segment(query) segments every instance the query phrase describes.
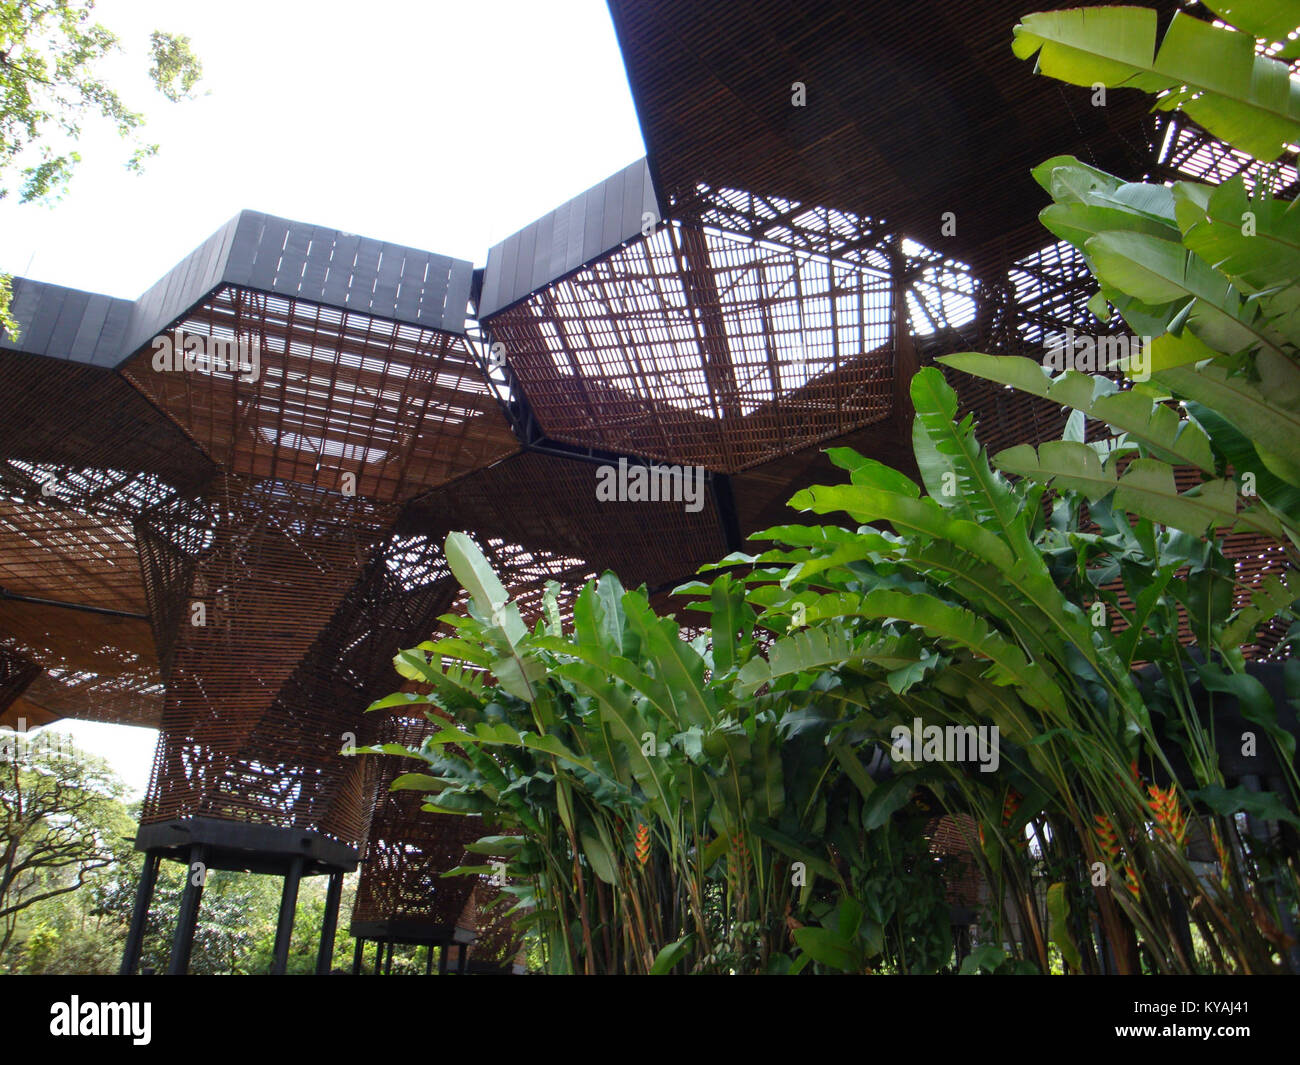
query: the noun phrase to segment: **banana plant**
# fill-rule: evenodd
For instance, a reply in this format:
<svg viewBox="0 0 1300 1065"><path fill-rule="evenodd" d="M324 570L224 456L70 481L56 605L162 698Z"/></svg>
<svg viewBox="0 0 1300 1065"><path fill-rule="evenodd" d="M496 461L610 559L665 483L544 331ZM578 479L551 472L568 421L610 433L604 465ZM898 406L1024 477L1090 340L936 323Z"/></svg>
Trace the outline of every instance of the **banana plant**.
<svg viewBox="0 0 1300 1065"><path fill-rule="evenodd" d="M1261 159L1274 160L1295 140L1294 127L1300 120L1300 89L1292 82L1286 60L1300 55L1300 47L1288 38L1300 24L1300 7L1290 0L1255 5L1241 0L1211 0L1205 6L1244 32L1216 26L1182 11L1175 13L1159 43L1156 10L1136 7L1109 7L1062 10L1026 15L1015 28L1014 52L1022 60L1037 56L1036 70L1077 86L1139 89L1158 96L1156 106L1161 110L1180 109L1214 135ZM1256 38L1283 45L1276 59L1256 54Z"/></svg>
<svg viewBox="0 0 1300 1065"><path fill-rule="evenodd" d="M1201 625L1197 641L1225 665L1228 679L1206 666L1220 684L1250 686L1241 649L1261 627L1287 615L1300 596L1300 249L1300 208L1275 198L1266 179L1250 190L1241 176L1216 187L1184 180L1166 186L1128 182L1063 155L1040 164L1033 175L1055 201L1039 215L1048 230L1081 251L1099 286L1090 308L1104 322L1114 308L1126 325L1151 337L1149 365L1127 367L1132 386L1071 370L1056 375L1030 359L962 352L939 360L954 369L1051 400L1111 430L1109 440L1086 443L1080 430L1058 441L1012 447L993 457L998 469L1038 484L1080 493L1089 503L1166 525L1208 543L1226 531L1246 532L1276 543L1290 565L1249 587L1216 582L1243 607L1219 630ZM1268 162L1300 138L1300 97L1285 64L1256 54L1256 43L1284 42L1280 58L1294 57L1300 3L1208 5L1238 30L1215 27L1179 12L1156 52L1154 13L1135 8L1058 12L1028 16L1017 29L1017 55L1039 55L1039 71L1074 83L1132 87L1161 93L1156 106L1182 109L1235 147ZM1294 803L1300 782L1288 753L1293 739L1269 728L1289 771Z"/></svg>
<svg viewBox="0 0 1300 1065"><path fill-rule="evenodd" d="M1127 365L1133 388L1121 392L1111 383L1071 372L1054 377L1029 364L967 353L943 360L956 369L1049 398L1113 427L1121 446L1102 453L1077 439L1009 450L996 458L1002 469L1041 482L1080 487L1099 498L1113 493L1120 508L1201 535L1211 528L1244 529L1279 541L1295 564L1300 558L1300 207L1274 197L1268 170L1249 187L1243 175L1217 186L1182 180L1168 186L1122 180L1068 156L1057 156L1032 171L1054 202L1039 214L1047 230L1080 250L1099 286L1089 308L1104 323L1116 312L1128 328L1151 339L1149 360ZM1220 1L1206 5L1234 28L1214 25L1179 11L1157 48L1156 12L1134 7L1067 10L1026 16L1016 28L1014 50L1022 59L1037 56L1037 71L1074 84L1138 89L1155 95L1158 110L1181 110L1229 145L1268 164L1300 140L1300 90L1284 61L1299 54L1300 5L1291 0L1265 5ZM1175 487L1175 466L1199 471L1199 483L1182 492Z"/></svg>
<svg viewBox="0 0 1300 1065"><path fill-rule="evenodd" d="M742 682L758 690L794 675L816 673L824 697L839 707L850 753L913 720L996 726L1002 741L1002 770L990 777L965 765L939 764L946 778L929 786L950 813L972 817L982 838L976 846L995 899L1011 898L1001 924L1018 928L1025 956L1046 972L1051 942L1067 942L1061 929L1082 915L1083 885L1093 886L1091 906L1128 970L1137 971L1139 946L1154 969L1187 972L1197 965L1180 930L1181 906L1187 906L1214 950L1251 972L1269 970L1273 946L1254 926L1246 897L1206 893L1186 853L1186 837L1148 842L1156 787L1167 819L1185 817L1203 789L1223 788L1209 724L1196 717L1189 681L1162 703L1148 699L1133 668L1139 661L1158 662L1173 676L1193 669L1178 641L1178 613L1192 608L1207 652L1220 650L1226 631L1259 606L1236 607L1230 565L1218 548L1188 533L1144 519L1133 526L1087 485L1057 483L1050 494L1030 478L1009 479L991 466L968 419L956 420L957 397L936 368L926 368L912 379L913 445L922 484L845 448L829 452L850 483L808 488L791 499L796 509L852 517L858 528L784 526L755 535L780 545L760 554L731 556L721 566L748 565L749 600L774 636L767 653L742 670ZM1075 919L1057 890L1055 917L1036 888L1048 838L1057 863L1074 869ZM1161 423L1139 427L1162 447L1207 461L1208 444ZM1178 775L1168 736L1181 737L1196 775ZM1027 825L1043 825L1033 860L1024 846ZM1152 708L1177 720L1177 727L1156 729ZM1234 834L1232 819L1219 817L1216 832Z"/></svg>

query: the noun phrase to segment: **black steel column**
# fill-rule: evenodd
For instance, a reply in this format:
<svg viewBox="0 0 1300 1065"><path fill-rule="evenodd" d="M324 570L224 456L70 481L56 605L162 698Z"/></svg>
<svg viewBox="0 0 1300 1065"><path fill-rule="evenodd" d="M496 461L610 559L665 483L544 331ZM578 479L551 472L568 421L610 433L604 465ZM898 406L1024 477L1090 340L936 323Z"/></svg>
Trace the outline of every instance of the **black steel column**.
<svg viewBox="0 0 1300 1065"><path fill-rule="evenodd" d="M441 944L439 954L439 975L446 975L448 968L448 957L447 953L450 945L449 941Z"/></svg>
<svg viewBox="0 0 1300 1065"><path fill-rule="evenodd" d="M380 975L382 972L382 964L384 952L384 940L380 939L377 942L377 950L373 975Z"/></svg>
<svg viewBox="0 0 1300 1065"><path fill-rule="evenodd" d="M188 971L201 899L207 873L207 850L202 844L193 844L190 849L189 862L186 871L186 883L182 896L168 966L168 975L185 975Z"/></svg>
<svg viewBox="0 0 1300 1065"><path fill-rule="evenodd" d="M426 946L426 962L425 975L432 975L434 945L431 943Z"/></svg>
<svg viewBox="0 0 1300 1065"><path fill-rule="evenodd" d="M364 961L364 947L365 941L362 937L357 937L355 946L352 971L354 975L361 975Z"/></svg>
<svg viewBox="0 0 1300 1065"><path fill-rule="evenodd" d="M136 975L139 966L148 916L161 859L158 851L147 851L145 857L120 968L120 975Z"/></svg>
<svg viewBox="0 0 1300 1065"><path fill-rule="evenodd" d="M316 974L329 974L332 965L342 887L343 874L339 872L330 874L325 905L325 909L316 969Z"/></svg>
<svg viewBox="0 0 1300 1065"><path fill-rule="evenodd" d="M462 943L458 947L457 973L462 974L467 973L469 956L468 953L468 944Z"/></svg>
<svg viewBox="0 0 1300 1065"><path fill-rule="evenodd" d="M272 975L280 975L286 972L295 916L299 885L303 873L304 861L302 855L293 857L285 875L279 912L272 964L270 971Z"/></svg>
<svg viewBox="0 0 1300 1065"><path fill-rule="evenodd" d="M395 942L390 940L387 947L387 956L384 971L384 975L391 975Z"/></svg>

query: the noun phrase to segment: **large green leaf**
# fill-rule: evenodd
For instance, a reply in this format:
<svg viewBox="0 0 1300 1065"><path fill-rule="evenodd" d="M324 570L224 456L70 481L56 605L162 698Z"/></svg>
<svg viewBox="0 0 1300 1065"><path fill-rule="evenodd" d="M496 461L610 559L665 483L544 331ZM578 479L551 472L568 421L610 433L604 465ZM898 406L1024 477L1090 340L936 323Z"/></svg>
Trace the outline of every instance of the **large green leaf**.
<svg viewBox="0 0 1300 1065"><path fill-rule="evenodd" d="M1239 175L1215 189L1182 181L1174 187L1178 221L1184 245L1232 279L1243 292L1258 293L1284 286L1295 286L1300 278L1300 214L1290 202L1276 200L1261 195L1251 200Z"/></svg>
<svg viewBox="0 0 1300 1065"><path fill-rule="evenodd" d="M1242 812L1264 820L1285 821L1300 828L1300 818L1290 811L1276 793L1252 791L1244 786L1226 789L1218 785L1211 785L1190 793L1191 797L1204 803L1216 812L1226 817Z"/></svg>
<svg viewBox="0 0 1300 1065"><path fill-rule="evenodd" d="M1278 709L1267 689L1257 677L1244 673L1232 673L1215 664L1197 663L1196 670L1202 683L1208 691L1232 696L1236 699L1239 710L1246 720L1264 729L1273 740L1290 764L1294 764L1297 742L1295 735L1283 728L1278 719Z"/></svg>
<svg viewBox="0 0 1300 1065"><path fill-rule="evenodd" d="M1156 457L1172 463L1190 465L1211 474L1215 468L1209 440L1199 426L1178 416L1174 410L1132 390L1119 391L1112 381L1070 370L1054 379L1038 364L1023 357L997 356L975 353L960 353L941 357L938 361L974 376L1004 384L1073 407L1089 417L1106 423L1147 449Z"/></svg>
<svg viewBox="0 0 1300 1065"><path fill-rule="evenodd" d="M413 790L430 793L440 792L446 785L445 781L427 774L417 773L402 774L395 778L390 786L390 791Z"/></svg>
<svg viewBox="0 0 1300 1065"><path fill-rule="evenodd" d="M855 484L868 484L915 497L919 495L919 487L907 476L891 467L847 447L831 447L824 452L834 465L849 471L851 482Z"/></svg>
<svg viewBox="0 0 1300 1065"><path fill-rule="evenodd" d="M1181 398L1195 401L1215 411L1237 428L1255 447L1264 463L1276 474L1291 483L1292 471L1300 465L1300 410L1273 401L1280 389L1275 385L1268 394L1243 376L1215 363L1209 363L1194 367L1184 366L1167 369L1153 375L1153 379ZM1279 376L1300 377L1300 369L1280 358L1273 361ZM1278 456L1282 463L1270 463L1270 456ZM1280 390L1284 396L1290 389L1284 385ZM1261 355L1261 363L1266 366L1269 360Z"/></svg>
<svg viewBox="0 0 1300 1065"><path fill-rule="evenodd" d="M624 595L623 606L630 628L640 637L643 654L654 663L655 675L662 680L674 707L674 719L687 725L707 726L713 723L715 716L705 678L706 667L703 658L688 644L678 638L678 628L671 619L658 617L640 593L631 592Z"/></svg>
<svg viewBox="0 0 1300 1065"><path fill-rule="evenodd" d="M776 640L769 646L767 656L755 656L739 671L736 689L743 694L749 694L761 686L783 677L804 673L813 674L820 670L836 668L856 656L856 644L848 635L834 627L825 625L800 630L789 636Z"/></svg>
<svg viewBox="0 0 1300 1065"><path fill-rule="evenodd" d="M1066 884L1058 882L1050 885L1047 892L1047 906L1050 922L1049 938L1059 949L1065 962L1077 972L1083 968L1079 949L1069 926L1070 910Z"/></svg>
<svg viewBox="0 0 1300 1065"><path fill-rule="evenodd" d="M1039 219L1050 232L1081 250L1089 238L1099 233L1118 230L1130 230L1146 234L1155 238L1169 240L1177 239L1177 230L1163 223L1151 220L1138 213L1115 208L1081 204L1053 204L1040 212Z"/></svg>
<svg viewBox="0 0 1300 1065"><path fill-rule="evenodd" d="M795 928L793 936L798 946L816 961L831 968L848 973L861 972L862 960L852 940L830 929L813 926Z"/></svg>
<svg viewBox="0 0 1300 1065"><path fill-rule="evenodd" d="M503 688L527 703L534 700L534 684L544 673L544 667L521 654L520 644L529 635L517 605L513 603L488 562L472 539L462 533L449 533L445 543L445 553L450 567L460 583L471 595L474 607L503 635L507 653L492 661L490 667Z"/></svg>
<svg viewBox="0 0 1300 1065"><path fill-rule="evenodd" d="M944 602L932 596L877 589L855 600L853 596L825 596L808 608L810 622L823 617L859 616L871 618L896 618L921 628L937 639L955 642L975 656L992 662L987 675L997 683L1016 685L1027 702L1052 716L1064 715L1065 709L1062 691L1041 664L1029 660L1021 649L996 632L985 619L962 607Z"/></svg>
<svg viewBox="0 0 1300 1065"><path fill-rule="evenodd" d="M696 938L693 934L689 934L661 949L657 954L649 971L649 975L664 975L669 973L682 959L693 946Z"/></svg>
<svg viewBox="0 0 1300 1065"><path fill-rule="evenodd" d="M475 543L465 533L453 532L448 535L445 544L445 551L449 566L462 587L469 591L481 613L503 629L508 640L514 645L529 634L516 607L512 604L504 587Z"/></svg>
<svg viewBox="0 0 1300 1065"><path fill-rule="evenodd" d="M699 719L682 721L679 704L688 700L675 698L669 684L659 677L648 672L635 662L612 654L602 647L551 637L534 638L533 645L542 650L550 650L566 656L572 656L599 668L608 683L613 680L620 681L646 700L677 732L691 724L703 725L710 720L707 715Z"/></svg>
<svg viewBox="0 0 1300 1065"><path fill-rule="evenodd" d="M943 567L945 581L958 580L969 591L978 583L983 589L985 606L997 602L996 616L1019 627L1020 637L1026 645L1042 647L1046 635L1082 644L1085 655L1091 652L1091 644L1079 633L1080 620L1073 617L1035 548L1025 563L1013 555L1004 541L983 525L961 518L953 518L931 498L917 499L858 485L815 486L795 495L790 505L823 512L847 511L860 521L888 520L901 534L921 535L933 539L933 549L914 539L899 560L908 565L917 563ZM946 544L967 558L944 558ZM1028 512L1020 507L1016 521L1027 525ZM1030 620L1024 611L1039 611Z"/></svg>
<svg viewBox="0 0 1300 1065"><path fill-rule="evenodd" d="M897 810L906 805L920 778L914 773L901 773L888 781L875 787L867 794L862 813L863 827L869 831L876 829L885 824Z"/></svg>
<svg viewBox="0 0 1300 1065"><path fill-rule="evenodd" d="M1088 238L1098 233L1114 230L1129 230L1176 242L1181 237L1176 222L1174 199L1169 189L1160 185L1129 183L1083 163L1071 156L1059 156L1048 160L1033 170L1033 176L1049 193L1056 202L1040 213L1040 220L1054 234L1081 249Z"/></svg>
<svg viewBox="0 0 1300 1065"><path fill-rule="evenodd" d="M1189 415L1197 420L1209 434L1216 452L1237 474L1245 492L1251 486L1243 480L1246 471L1254 474L1254 491L1268 506L1281 515L1294 527L1300 528L1300 487L1278 478L1264 464L1251 442L1240 431L1217 412L1194 401L1187 401L1186 406Z"/></svg>
<svg viewBox="0 0 1300 1065"><path fill-rule="evenodd" d="M1241 294L1208 263L1179 244L1140 233L1128 232L1104 232L1089 239L1084 246L1097 279L1150 305L1185 303L1189 297L1195 300L1185 320L1200 339L1218 351L1232 353L1255 346L1276 348L1280 339L1262 319L1257 305L1245 303Z"/></svg>
<svg viewBox="0 0 1300 1065"><path fill-rule="evenodd" d="M1238 647L1250 640L1258 626L1278 616L1280 612L1291 609L1300 597L1300 573L1288 569L1284 575L1268 574L1252 592L1248 603L1241 608L1225 628L1222 634L1223 644L1228 647Z"/></svg>
<svg viewBox="0 0 1300 1065"><path fill-rule="evenodd" d="M671 777L669 768L657 753L648 755L642 751L643 733L648 731L629 694L620 687L610 682L608 674L597 667L583 662L567 662L555 668L554 673L571 681L598 701L602 718L608 722L635 778L658 814L667 821L675 821L671 803L675 797L670 793Z"/></svg>
<svg viewBox="0 0 1300 1065"><path fill-rule="evenodd" d="M1276 159L1300 134L1300 93L1291 82L1287 65L1255 54L1252 37L1216 27L1177 11L1157 52L1157 11L1132 7L1099 7L1037 13L1025 16L1015 29L1014 52L1022 60L1038 54L1037 71L1078 86L1134 87L1151 94L1168 93L1158 103L1162 109L1180 108L1214 135L1265 161Z"/></svg>
<svg viewBox="0 0 1300 1065"><path fill-rule="evenodd" d="M953 518L932 498L915 499L865 486L849 485L814 486L800 491L790 500L790 506L820 513L846 512L861 522L886 520L899 530L953 541L983 560L1008 570L1014 564L1014 558L1005 541L988 528L964 518Z"/></svg>
<svg viewBox="0 0 1300 1065"><path fill-rule="evenodd" d="M579 834L582 850L596 876L607 884L614 885L618 882L617 868L612 854L596 832L584 828Z"/></svg>
<svg viewBox="0 0 1300 1065"><path fill-rule="evenodd" d="M1150 369L1153 374L1162 370L1221 357L1223 353L1208 346L1188 328L1177 334L1166 332L1153 337L1151 348L1151 364Z"/></svg>
<svg viewBox="0 0 1300 1065"><path fill-rule="evenodd" d="M913 445L917 463L932 500L962 516L987 527L1006 542L1018 558L1030 565L1033 559L1019 500L1002 478L992 470L970 427L970 419L958 424L956 420L957 396L936 367L926 367L913 376L910 389L916 415L913 425Z"/></svg>
<svg viewBox="0 0 1300 1065"><path fill-rule="evenodd" d="M744 586L731 583L725 576L717 579L711 588L713 668L718 672L724 674L739 666L748 657L753 644L754 612L744 603Z"/></svg>
<svg viewBox="0 0 1300 1065"><path fill-rule="evenodd" d="M1082 493L1090 501L1100 500L1114 490L1116 507L1198 536L1208 529L1221 526L1233 527L1240 519L1256 527L1267 527L1268 521L1260 515L1237 514L1237 486L1229 479L1212 480L1179 494L1172 467L1156 459L1138 459L1130 463L1122 476L1117 476L1115 462L1103 463L1091 446L1069 441L1048 441L1035 450L1031 445L1019 445L995 455L995 462L1005 471Z"/></svg>
<svg viewBox="0 0 1300 1065"><path fill-rule="evenodd" d="M1271 43L1280 42L1289 45L1284 54L1289 54L1296 45L1288 40L1288 36L1300 26L1300 3L1295 0L1208 0L1206 6L1225 21L1242 31Z"/></svg>
<svg viewBox="0 0 1300 1065"><path fill-rule="evenodd" d="M590 760L571 751L555 736L529 732L519 732L506 723L478 722L471 731L447 727L440 730L424 740L425 747L434 747L449 744L511 747L530 750L550 755L593 772L596 768Z"/></svg>

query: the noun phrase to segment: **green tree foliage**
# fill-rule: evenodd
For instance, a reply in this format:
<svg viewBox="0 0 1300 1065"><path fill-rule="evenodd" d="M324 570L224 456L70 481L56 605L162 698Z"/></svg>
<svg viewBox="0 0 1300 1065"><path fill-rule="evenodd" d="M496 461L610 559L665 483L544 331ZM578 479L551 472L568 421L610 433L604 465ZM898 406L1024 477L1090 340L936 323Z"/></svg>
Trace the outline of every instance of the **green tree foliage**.
<svg viewBox="0 0 1300 1065"><path fill-rule="evenodd" d="M43 733L35 741L14 733L5 735L5 753L0 759L0 955L8 948L23 913L41 902L78 890L114 860L123 837L133 828L121 803L123 785L103 760L76 749L68 742Z"/></svg>
<svg viewBox="0 0 1300 1065"><path fill-rule="evenodd" d="M131 145L128 167L137 171L159 148L139 138L145 121L98 72L105 57L121 49L118 36L92 18L95 0L0 0L0 200L16 192L21 203L54 197L63 191L81 158L76 146L85 121L107 121ZM203 70L186 37L155 31L150 37L151 66L148 74L158 91L173 102L192 97ZM0 328L16 336L16 325L8 315L10 278L0 275Z"/></svg>
<svg viewBox="0 0 1300 1065"><path fill-rule="evenodd" d="M1030 362L965 353L943 360L957 369L1056 400L1116 429L1115 446L1102 450L1077 440L1010 449L994 459L1002 469L1037 481L1080 488L1092 499L1114 494L1118 507L1198 535L1210 529L1238 529L1274 537L1293 563L1300 563L1300 207L1273 197L1268 167L1249 183L1243 175L1217 186L1182 180L1169 186L1128 182L1063 155L1045 161L1033 174L1055 201L1040 214L1047 229L1082 252L1100 288L1091 305L1104 321L1115 311L1132 331L1152 337L1150 376L1120 394L1113 383L1067 374L1055 379ZM1157 106L1181 108L1237 148L1268 162L1300 138L1300 92L1283 63L1255 56L1255 37L1177 15L1159 52L1165 69L1211 79L1228 100L1191 82L1177 87L1137 77L1109 81L1164 92ZM1042 45L1041 70L1072 81L1102 76L1097 55L1119 47L1121 30L1136 9L1100 9L1082 21L1069 11L1031 18L1051 21L1059 45ZM1222 6L1225 17L1267 40L1286 40L1280 27L1300 21L1300 4ZM1260 591L1260 617L1295 597L1276 584ZM1173 487L1175 466L1198 470L1200 483L1180 492ZM1041 42L1048 38L1029 33L1025 20L1019 40ZM1065 48L1063 62L1048 62L1051 47ZM1250 109L1269 104L1267 123Z"/></svg>
<svg viewBox="0 0 1300 1065"><path fill-rule="evenodd" d="M46 730L33 735L0 732L0 971L29 973L112 974L118 971L144 859L132 846L140 809L122 804L123 783L102 760L76 748L67 738ZM205 974L266 973L270 968L282 881L275 877L213 870L205 884L190 971ZM142 952L142 966L165 972L188 867L166 860L161 864ZM309 877L302 882L289 962L291 973L314 972L326 891L325 877ZM345 878L335 966L350 967L354 944L346 930L356 876ZM423 959L400 949L394 959L394 972L423 972Z"/></svg>
<svg viewBox="0 0 1300 1065"><path fill-rule="evenodd" d="M124 816L127 832L119 838L111 863L89 872L81 889L37 902L19 914L17 929L7 951L0 953L0 971L55 974L117 974L144 859L129 843L137 812ZM209 975L265 974L270 969L282 882L276 877L213 870L206 879L189 971ZM180 863L164 861L160 867L141 956L143 970L165 973L188 869ZM288 968L290 974L314 973L327 885L323 877L309 877L302 881ZM354 944L346 928L356 881L355 874L346 878L333 966L350 971ZM423 952L399 947L394 956L393 973L424 973Z"/></svg>

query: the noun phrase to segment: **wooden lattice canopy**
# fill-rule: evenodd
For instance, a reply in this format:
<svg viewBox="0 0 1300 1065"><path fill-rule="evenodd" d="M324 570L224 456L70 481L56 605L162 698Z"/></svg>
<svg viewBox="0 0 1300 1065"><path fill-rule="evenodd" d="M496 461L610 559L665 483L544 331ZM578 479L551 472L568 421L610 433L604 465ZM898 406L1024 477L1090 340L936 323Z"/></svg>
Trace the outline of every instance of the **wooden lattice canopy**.
<svg viewBox="0 0 1300 1065"><path fill-rule="evenodd" d="M1142 94L1118 92L1096 109L1086 94L1037 77L1009 51L1020 3L972 5L609 0L649 154L490 250L485 266L253 212L242 212L135 302L17 279L12 310L23 332L0 342L0 722L39 724L64 715L162 728L143 817L149 824L204 818L316 830L364 848L365 872L354 921L443 928L470 919L484 932L480 954L506 961L517 943L484 885L451 888L435 875L460 858L470 825L429 818L386 788L395 768L341 753L343 746L418 733L421 724L361 713L399 683L390 660L464 602L440 549L451 530L472 533L528 616L536 615L547 580L559 581L564 605L585 579L607 568L656 597L762 528L789 519L785 502L799 487L835 476L819 448L837 442L910 470L908 380L933 355L969 348L1036 356L1064 328L1097 331L1085 304L1093 289L1080 256L1049 239L1034 217L1045 199L1027 173L1046 154L1069 152L1129 177L1262 178L1256 167L1176 115L1154 119ZM1052 405L957 376L952 380L990 450L1059 435L1065 415ZM705 469L698 508L675 501L602 501L597 470L622 459ZM1234 535L1227 546L1252 581L1286 564L1260 540ZM1296 192L1291 160L1271 176L1282 196Z"/></svg>

